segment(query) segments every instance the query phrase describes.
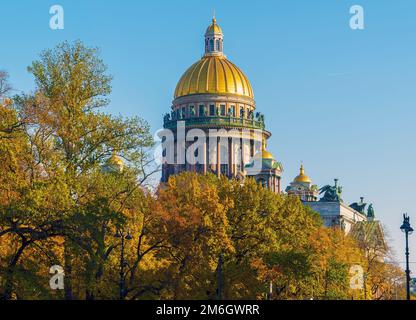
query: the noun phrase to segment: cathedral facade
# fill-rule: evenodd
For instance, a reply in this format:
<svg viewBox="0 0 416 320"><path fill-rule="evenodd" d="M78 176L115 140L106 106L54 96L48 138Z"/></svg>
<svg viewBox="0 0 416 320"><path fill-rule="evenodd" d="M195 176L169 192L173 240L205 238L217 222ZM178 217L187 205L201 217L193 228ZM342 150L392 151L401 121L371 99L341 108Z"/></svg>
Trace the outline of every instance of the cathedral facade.
<svg viewBox="0 0 416 320"><path fill-rule="evenodd" d="M242 70L226 58L224 51L224 36L221 28L213 18L205 33L204 40L205 51L203 57L188 68L182 76L177 84L170 112L164 116L164 132L168 131L172 134L163 134L162 142L166 145L163 151L162 182L166 182L171 175L186 171L192 171L200 173L213 173L218 176L224 175L230 178L244 179L245 175L252 176L265 186L276 192L281 192L281 181L282 166L266 148L266 143L272 134L265 127L264 116L256 110L253 91L249 80Z"/></svg>

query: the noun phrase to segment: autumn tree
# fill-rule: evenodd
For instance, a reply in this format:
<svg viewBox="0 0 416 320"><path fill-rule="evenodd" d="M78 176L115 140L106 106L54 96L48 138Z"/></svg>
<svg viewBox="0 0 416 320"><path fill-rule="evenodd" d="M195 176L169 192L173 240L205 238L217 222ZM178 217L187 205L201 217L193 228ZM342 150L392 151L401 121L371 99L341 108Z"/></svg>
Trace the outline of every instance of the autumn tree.
<svg viewBox="0 0 416 320"><path fill-rule="evenodd" d="M5 71L0 70L0 99L4 99L11 90L12 89L10 84L9 81L9 76L7 72Z"/></svg>
<svg viewBox="0 0 416 320"><path fill-rule="evenodd" d="M401 283L403 279L404 272L398 267L397 263L394 263L395 257L388 243L388 235L385 228L382 227L379 221L369 221L358 223L354 226L353 235L358 245L365 257L365 267L364 271L365 281L365 295L373 299L392 299L392 286L396 292L397 288L402 287ZM386 262L386 260L391 262Z"/></svg>
<svg viewBox="0 0 416 320"><path fill-rule="evenodd" d="M363 298L362 291L358 294L351 291L349 270L352 265L359 264L366 266L363 253L353 238L346 235L339 228L325 228L318 214L302 204L297 197L276 194L264 188L253 180L247 178L244 183L224 177L218 178L212 175L199 175L191 173L183 173L169 179L167 184L161 185L157 194L158 212L163 212L160 223L166 226L159 233L159 239L164 239L163 244L154 253L155 260L163 261L164 268L160 268L160 278L172 280L158 282L165 284L165 290L160 292L161 297L180 299L190 298L215 299L217 294L217 271L220 255L222 259L222 297L228 299L265 299L271 283L273 287L273 299L358 299Z"/></svg>
<svg viewBox="0 0 416 320"><path fill-rule="evenodd" d="M353 240L344 236L342 232L323 228L319 215L303 205L298 198L275 194L248 178L244 183L222 177L198 175L191 173L184 173L169 179L168 184L160 186L157 197L161 212L167 212L162 216L161 224L165 226L159 234L160 239L164 239L163 244L156 252L155 257L164 262L165 268L160 269L161 277L170 281L159 281L165 284L165 290L161 292L162 297L180 299L191 298L216 299L217 279L216 272L220 255L222 259L222 297L229 299L258 299L265 298L271 281L274 288L274 299L302 299L320 296L329 298L346 298L349 290L348 273L350 265L361 257L358 249Z"/></svg>
<svg viewBox="0 0 416 320"><path fill-rule="evenodd" d="M150 174L143 171L146 160L145 150L153 145L148 124L139 118L127 119L111 116L100 111L108 102L111 77L106 74L106 67L98 55L97 49L85 47L80 41L73 44L64 43L51 50L46 50L29 68L35 79L36 87L34 93L16 96L14 100L14 108L5 111L14 115L13 121L21 121L24 125L22 130L27 149L19 158L18 165L24 173L24 188L14 190L20 194L14 203L2 203L1 217L2 223L2 237L16 236L17 254L11 260L17 265L25 266L21 256L31 258L28 249L37 246L44 254L54 257L56 263L64 265L66 276L65 296L69 299L74 298L73 285L74 281L83 281L85 292L77 292L77 298L92 296L88 289L90 280L87 275L92 269L101 269L100 260L104 254L103 238L109 228L124 222L123 212L119 210L120 204L136 191ZM120 173L118 180L113 182L110 190L104 190L98 185L109 179L101 168L115 152L122 159L128 169ZM9 275L3 298L10 299L17 283ZM74 279L73 267L77 269L77 276L83 275L84 279ZM51 239L62 242L56 246L49 244ZM8 274L14 274L10 268Z"/></svg>

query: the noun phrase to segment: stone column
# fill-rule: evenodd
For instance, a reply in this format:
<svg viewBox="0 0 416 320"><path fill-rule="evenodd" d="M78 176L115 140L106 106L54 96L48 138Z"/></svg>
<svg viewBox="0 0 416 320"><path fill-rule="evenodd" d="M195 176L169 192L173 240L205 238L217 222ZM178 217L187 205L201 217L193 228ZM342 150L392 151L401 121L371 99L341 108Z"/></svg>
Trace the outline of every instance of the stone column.
<svg viewBox="0 0 416 320"><path fill-rule="evenodd" d="M245 138L241 138L241 171L244 171L245 157L244 139Z"/></svg>
<svg viewBox="0 0 416 320"><path fill-rule="evenodd" d="M231 173L231 177L235 177L235 153L234 148L233 138L231 138L230 145L231 162L230 163Z"/></svg>
<svg viewBox="0 0 416 320"><path fill-rule="evenodd" d="M233 175L233 147L232 138L228 138L228 173L229 177L232 177Z"/></svg>
<svg viewBox="0 0 416 320"><path fill-rule="evenodd" d="M207 138L204 138L203 151L203 174L206 175L207 173L207 161L208 157L207 152Z"/></svg>
<svg viewBox="0 0 416 320"><path fill-rule="evenodd" d="M217 176L220 177L221 173L221 154L220 143L220 139L221 138L217 137Z"/></svg>

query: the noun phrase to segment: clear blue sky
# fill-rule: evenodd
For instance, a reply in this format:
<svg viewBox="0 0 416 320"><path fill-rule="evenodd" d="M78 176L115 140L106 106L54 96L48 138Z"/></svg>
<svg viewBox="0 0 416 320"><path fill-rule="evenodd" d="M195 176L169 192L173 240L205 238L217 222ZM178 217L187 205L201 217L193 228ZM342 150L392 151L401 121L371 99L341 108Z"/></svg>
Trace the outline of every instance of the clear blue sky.
<svg viewBox="0 0 416 320"><path fill-rule="evenodd" d="M163 114L169 110L176 83L183 72L203 54L203 35L215 7L217 19L225 34L224 48L228 58L239 66L251 80L258 109L266 115L266 125L273 134L268 147L284 165L284 185L288 184L298 172L300 161L304 161L306 171L319 186L330 183L337 177L344 188L344 199L349 204L363 196L374 205L377 217L385 224L391 236L400 261L403 261L403 236L399 230L403 212L409 212L416 228L415 186L416 86L416 0L293 1L246 1L238 0L216 1L165 0L143 1L105 1L93 0L19 1L2 1L0 25L1 35L0 68L9 71L13 85L18 91L33 90L33 80L25 69L43 49L52 47L62 41L80 39L88 45L100 47L110 73L114 75L113 90L109 112L125 115L138 115L149 121L154 131L160 128ZM55 4L63 5L65 12L65 29L56 31L49 29L49 7ZM363 5L365 12L365 30L350 30L349 25L349 7L355 4ZM411 239L411 245L416 251L416 234Z"/></svg>

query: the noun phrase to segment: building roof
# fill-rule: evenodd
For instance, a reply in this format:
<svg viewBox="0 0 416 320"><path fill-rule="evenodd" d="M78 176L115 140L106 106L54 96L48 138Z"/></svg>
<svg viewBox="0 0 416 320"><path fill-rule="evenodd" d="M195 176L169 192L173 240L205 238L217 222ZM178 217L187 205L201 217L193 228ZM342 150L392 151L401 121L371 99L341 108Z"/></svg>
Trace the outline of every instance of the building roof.
<svg viewBox="0 0 416 320"><path fill-rule="evenodd" d="M382 227L380 221L362 221L355 223L350 232L351 236L358 241L367 243L373 246L382 246L384 250L387 248Z"/></svg>

